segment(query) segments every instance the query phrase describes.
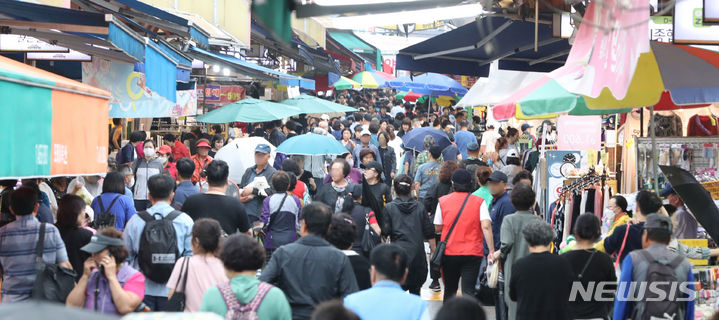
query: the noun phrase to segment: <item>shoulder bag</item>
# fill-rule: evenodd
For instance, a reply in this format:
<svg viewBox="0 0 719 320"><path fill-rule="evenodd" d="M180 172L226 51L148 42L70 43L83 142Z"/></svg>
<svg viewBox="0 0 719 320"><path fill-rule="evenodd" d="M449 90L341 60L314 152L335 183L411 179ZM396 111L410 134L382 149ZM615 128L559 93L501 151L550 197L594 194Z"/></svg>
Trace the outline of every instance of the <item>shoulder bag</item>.
<svg viewBox="0 0 719 320"><path fill-rule="evenodd" d="M171 312L184 312L186 305L186 293L185 295L187 280L189 276L189 263L190 257L184 257L181 269L181 272L176 282L174 291L172 295L169 299L164 311ZM183 285L179 286L181 279Z"/></svg>
<svg viewBox="0 0 719 320"><path fill-rule="evenodd" d="M440 272L441 267L444 254L446 249L446 245L459 219L468 200L472 193L468 193L455 219L447 233L445 239L437 244L436 249L434 253L430 259L430 268L435 272Z"/></svg>
<svg viewBox="0 0 719 320"><path fill-rule="evenodd" d="M46 224L41 222L39 234L39 239L36 248L36 278L33 286L32 295L33 299L65 304L68 294L74 289L76 274L73 270L65 268L53 263L49 264L45 263L43 259Z"/></svg>

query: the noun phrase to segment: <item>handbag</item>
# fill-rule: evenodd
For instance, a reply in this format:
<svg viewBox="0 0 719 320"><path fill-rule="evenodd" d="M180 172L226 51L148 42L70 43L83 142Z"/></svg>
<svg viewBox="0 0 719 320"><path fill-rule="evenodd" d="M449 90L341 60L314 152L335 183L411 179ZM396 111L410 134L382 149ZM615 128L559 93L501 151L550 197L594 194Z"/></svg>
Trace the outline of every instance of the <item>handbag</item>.
<svg viewBox="0 0 719 320"><path fill-rule="evenodd" d="M364 254L368 256L373 249L381 243L381 239L379 235L371 227L368 219L369 211L365 216L366 222L363 234L361 241L361 249Z"/></svg>
<svg viewBox="0 0 719 320"><path fill-rule="evenodd" d="M499 278L499 274L501 270L500 263L501 262L496 262L490 266L488 279L487 280L487 286L492 289L497 288Z"/></svg>
<svg viewBox="0 0 719 320"><path fill-rule="evenodd" d="M169 299L164 311L171 312L184 312L186 305L186 294L185 294L189 268L189 263L190 257L185 257L182 264L181 273L177 280L174 291L172 295ZM182 278L182 286L180 287L178 286Z"/></svg>
<svg viewBox="0 0 719 320"><path fill-rule="evenodd" d="M33 286L32 295L33 299L48 301L59 303L65 303L68 296L75 286L75 282L76 274L73 270L62 267L56 264L46 264L43 259L44 245L46 227L46 223L41 223L38 243L36 247L36 278Z"/></svg>
<svg viewBox="0 0 719 320"><path fill-rule="evenodd" d="M430 259L430 267L433 272L440 272L441 267L444 254L446 247L447 242L451 236L452 232L456 225L471 194L472 193L468 193L455 219L447 233L444 241L440 241L437 245L435 251Z"/></svg>

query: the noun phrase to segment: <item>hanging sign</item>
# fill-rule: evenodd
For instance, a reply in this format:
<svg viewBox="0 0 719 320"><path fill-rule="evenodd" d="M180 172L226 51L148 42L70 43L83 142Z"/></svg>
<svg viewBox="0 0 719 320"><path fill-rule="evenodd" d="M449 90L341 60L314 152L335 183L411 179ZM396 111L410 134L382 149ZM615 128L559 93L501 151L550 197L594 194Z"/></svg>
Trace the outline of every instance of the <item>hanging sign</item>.
<svg viewBox="0 0 719 320"><path fill-rule="evenodd" d="M68 52L67 48L51 44L30 36L11 34L0 34L0 51L34 52Z"/></svg>
<svg viewBox="0 0 719 320"><path fill-rule="evenodd" d="M704 17L703 0L684 0L676 2L674 10L674 42L684 44L719 44L719 25L709 25L704 23ZM715 1L706 1L709 2L717 2Z"/></svg>
<svg viewBox="0 0 719 320"><path fill-rule="evenodd" d="M68 51L70 52L27 52L27 60L42 60L65 61L92 61L92 57L83 53L73 50Z"/></svg>
<svg viewBox="0 0 719 320"><path fill-rule="evenodd" d="M592 116L579 116L561 115L557 122L557 144L558 150L597 150L601 149L601 129L602 121L600 115Z"/></svg>

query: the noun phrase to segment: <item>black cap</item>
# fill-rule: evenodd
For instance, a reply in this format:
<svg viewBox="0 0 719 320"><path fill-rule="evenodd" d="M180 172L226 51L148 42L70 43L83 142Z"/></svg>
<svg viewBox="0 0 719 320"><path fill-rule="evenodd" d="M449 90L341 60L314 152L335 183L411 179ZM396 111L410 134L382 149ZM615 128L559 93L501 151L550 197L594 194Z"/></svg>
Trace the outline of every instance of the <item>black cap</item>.
<svg viewBox="0 0 719 320"><path fill-rule="evenodd" d="M508 178L506 174L500 171L493 171L490 176L489 179L490 182L508 182Z"/></svg>
<svg viewBox="0 0 719 320"><path fill-rule="evenodd" d="M471 173L465 169L457 169L452 175L451 179L454 184L464 185L468 185L472 183L473 182Z"/></svg>
<svg viewBox="0 0 719 320"><path fill-rule="evenodd" d="M360 164L360 168L365 169L375 169L380 175L383 171L382 165L379 162L375 161L371 161L369 162Z"/></svg>
<svg viewBox="0 0 719 320"><path fill-rule="evenodd" d="M120 247L124 246L122 239L114 238L98 234L92 236L90 243L82 247L81 250L91 254L93 254L101 251L109 246L116 246Z"/></svg>
<svg viewBox="0 0 719 320"><path fill-rule="evenodd" d="M671 219L667 216L662 215L654 213L647 215L646 220L643 227L645 229L663 229L671 233L673 232L673 227Z"/></svg>
<svg viewBox="0 0 719 320"><path fill-rule="evenodd" d="M350 183L346 188L345 191L352 196L353 199L358 199L362 196L363 192L362 185L360 184L354 184Z"/></svg>

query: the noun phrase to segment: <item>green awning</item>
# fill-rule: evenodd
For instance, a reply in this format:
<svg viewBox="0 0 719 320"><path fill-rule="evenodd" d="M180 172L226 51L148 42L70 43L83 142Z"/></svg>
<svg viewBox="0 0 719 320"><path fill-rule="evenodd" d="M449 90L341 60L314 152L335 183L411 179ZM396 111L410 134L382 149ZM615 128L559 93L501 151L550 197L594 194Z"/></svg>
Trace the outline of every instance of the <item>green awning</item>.
<svg viewBox="0 0 719 320"><path fill-rule="evenodd" d="M370 55L377 59L375 61L377 70L382 70L382 63L381 52L376 48L353 34L352 32L344 31L332 30L334 31L328 31L330 37L349 50L356 53L361 53Z"/></svg>

